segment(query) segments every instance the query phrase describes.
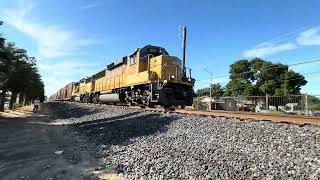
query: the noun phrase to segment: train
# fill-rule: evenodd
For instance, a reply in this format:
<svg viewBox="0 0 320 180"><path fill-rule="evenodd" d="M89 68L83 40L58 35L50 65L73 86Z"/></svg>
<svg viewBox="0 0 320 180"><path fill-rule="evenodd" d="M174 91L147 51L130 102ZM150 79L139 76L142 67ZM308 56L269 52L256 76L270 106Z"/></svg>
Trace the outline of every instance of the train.
<svg viewBox="0 0 320 180"><path fill-rule="evenodd" d="M94 103L125 104L131 106L153 107L159 105L165 108L169 108L173 106L180 106L181 108L192 105L195 94L193 88L195 80L192 76L190 68L185 67L185 60L180 60L178 57L169 55L165 48L152 45L147 45L141 48L138 48L128 55L120 58L107 65L104 69L89 77L81 79L77 82L71 82L50 97L51 100L70 101L86 103Z"/></svg>

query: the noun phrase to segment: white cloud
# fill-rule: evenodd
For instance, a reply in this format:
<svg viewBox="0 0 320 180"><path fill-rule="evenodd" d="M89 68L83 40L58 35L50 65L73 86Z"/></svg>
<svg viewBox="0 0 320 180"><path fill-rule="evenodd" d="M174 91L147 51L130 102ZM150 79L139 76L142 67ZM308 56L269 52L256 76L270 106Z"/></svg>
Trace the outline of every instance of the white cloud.
<svg viewBox="0 0 320 180"><path fill-rule="evenodd" d="M244 51L243 56L246 57L263 57L269 55L274 54L285 51L301 48L304 46L316 45L320 45L320 26L316 27L310 28L306 30L303 28L304 30L295 31L279 38L276 38L266 42L260 44L248 50ZM295 35L294 38L294 42L289 42L288 37L293 36L291 35ZM282 41L286 40L283 38L287 38L287 43Z"/></svg>
<svg viewBox="0 0 320 180"><path fill-rule="evenodd" d="M244 57L263 57L269 55L275 54L281 52L291 50L298 48L298 47L296 44L292 43L283 43L279 44L267 42L264 42L253 48L245 51L243 54Z"/></svg>
<svg viewBox="0 0 320 180"><path fill-rule="evenodd" d="M42 63L38 64L39 70L43 75L43 80L45 83L45 90L47 95L50 95L54 93L59 89L63 87L67 84L73 81L77 81L87 76L90 76L99 71L103 66L98 65L100 64L85 63L77 61L74 59L70 59L68 60L63 60L59 62L52 64L47 63Z"/></svg>
<svg viewBox="0 0 320 180"><path fill-rule="evenodd" d="M79 37L76 33L70 30L65 29L58 25L49 25L45 23L37 22L32 21L32 17L27 17L34 8L33 4L22 3L20 1L18 8L12 9L6 9L0 14L3 15L6 22L20 31L30 36L37 44L39 53L44 57L49 58L72 54L75 50L79 50L79 48L99 43L101 43L101 40L86 38Z"/></svg>
<svg viewBox="0 0 320 180"><path fill-rule="evenodd" d="M300 33L296 40L299 45L307 46L308 45L320 45L320 27L314 27L316 28L311 28L307 30Z"/></svg>
<svg viewBox="0 0 320 180"><path fill-rule="evenodd" d="M69 60L67 61L61 61L57 63L53 64L39 64L39 68L42 70L44 70L49 73L55 75L68 75L68 74L72 75L73 74L69 72L71 72L75 73L76 72L86 72L87 70L92 68L96 66L88 63L77 63L73 61L69 61Z"/></svg>
<svg viewBox="0 0 320 180"><path fill-rule="evenodd" d="M45 85L45 91L46 95L50 95L54 93L59 89L63 87L67 84L73 81L77 81L84 77L91 75L98 71L102 66L96 63L89 62L85 62L80 58L69 58L74 57L74 53L78 56L81 49L82 48L102 42L102 39L88 38L81 37L75 30L67 29L60 25L51 25L48 21L44 22L40 21L32 16L32 12L36 10L34 4L29 1L18 0L16 8L0 9L0 15L6 23L17 29L18 31L27 35L35 42L39 56L41 57L37 57L39 70Z"/></svg>
<svg viewBox="0 0 320 180"><path fill-rule="evenodd" d="M81 7L79 8L82 9L89 9L97 7L97 4L95 3L91 3L93 4L88 4Z"/></svg>
<svg viewBox="0 0 320 180"><path fill-rule="evenodd" d="M50 96L55 93L61 88L68 84L68 83L72 82L72 79L59 79L54 77L48 76L42 78L45 83L46 81L46 84L51 84L48 86L49 85L45 85L45 94L48 96Z"/></svg>

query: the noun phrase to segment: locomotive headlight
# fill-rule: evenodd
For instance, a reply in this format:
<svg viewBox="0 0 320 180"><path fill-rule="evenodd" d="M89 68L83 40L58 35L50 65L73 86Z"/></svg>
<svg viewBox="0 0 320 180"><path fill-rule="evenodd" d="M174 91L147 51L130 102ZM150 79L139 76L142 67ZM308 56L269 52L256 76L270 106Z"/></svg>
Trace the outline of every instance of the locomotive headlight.
<svg viewBox="0 0 320 180"><path fill-rule="evenodd" d="M176 77L173 75L171 75L171 79L174 79Z"/></svg>

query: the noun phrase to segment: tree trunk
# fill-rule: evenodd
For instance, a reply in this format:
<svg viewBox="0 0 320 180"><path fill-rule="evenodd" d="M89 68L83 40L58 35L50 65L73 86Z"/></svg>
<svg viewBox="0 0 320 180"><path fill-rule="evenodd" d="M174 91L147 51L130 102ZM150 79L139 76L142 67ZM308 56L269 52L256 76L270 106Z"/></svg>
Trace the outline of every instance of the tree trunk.
<svg viewBox="0 0 320 180"><path fill-rule="evenodd" d="M25 93L20 92L19 95L19 104L22 104L20 105L25 106Z"/></svg>
<svg viewBox="0 0 320 180"><path fill-rule="evenodd" d="M26 106L26 95L27 94L23 93L23 103L22 101L23 106Z"/></svg>
<svg viewBox="0 0 320 180"><path fill-rule="evenodd" d="M26 101L25 105L30 105L31 103L29 102L31 102L29 98L25 98L25 103Z"/></svg>
<svg viewBox="0 0 320 180"><path fill-rule="evenodd" d="M22 93L18 93L19 99L18 103L21 104L23 103L23 94Z"/></svg>
<svg viewBox="0 0 320 180"><path fill-rule="evenodd" d="M16 103L17 93L18 92L13 92L12 91L10 100L9 105L9 109L12 110L13 108L13 104Z"/></svg>
<svg viewBox="0 0 320 180"><path fill-rule="evenodd" d="M6 98L6 95L5 97L7 90L3 89L0 95L0 111L3 112L4 112L4 106Z"/></svg>

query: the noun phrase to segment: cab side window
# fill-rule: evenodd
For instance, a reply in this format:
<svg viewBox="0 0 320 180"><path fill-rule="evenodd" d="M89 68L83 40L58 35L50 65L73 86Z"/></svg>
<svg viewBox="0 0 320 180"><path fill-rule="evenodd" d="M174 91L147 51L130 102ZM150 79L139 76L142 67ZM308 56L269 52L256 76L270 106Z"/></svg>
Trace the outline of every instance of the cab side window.
<svg viewBox="0 0 320 180"><path fill-rule="evenodd" d="M135 55L131 55L130 58L130 65L132 65L136 64L136 55L134 54Z"/></svg>

